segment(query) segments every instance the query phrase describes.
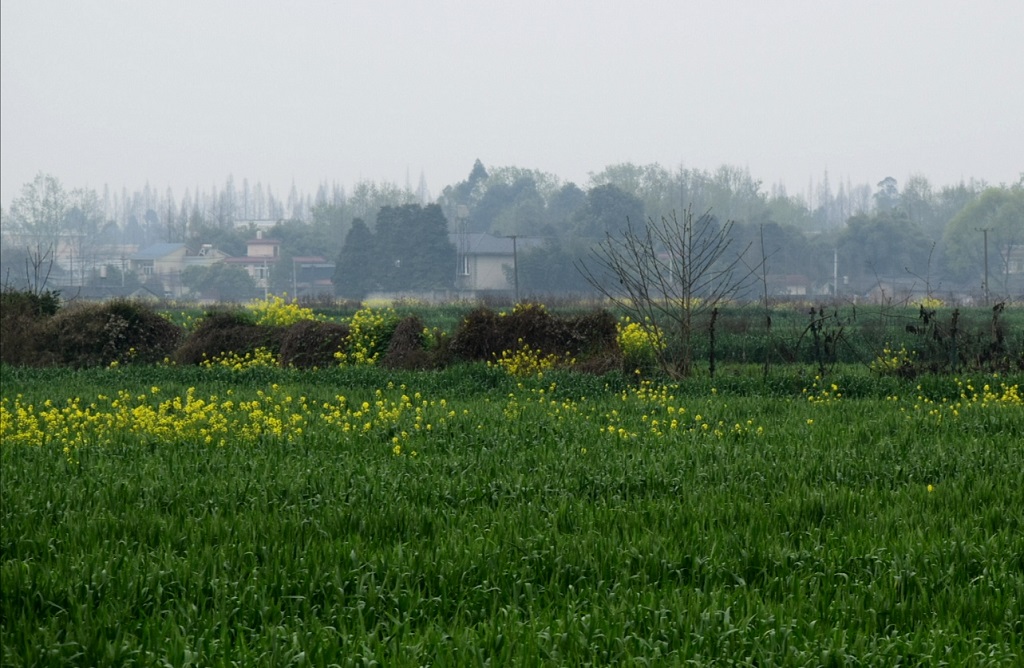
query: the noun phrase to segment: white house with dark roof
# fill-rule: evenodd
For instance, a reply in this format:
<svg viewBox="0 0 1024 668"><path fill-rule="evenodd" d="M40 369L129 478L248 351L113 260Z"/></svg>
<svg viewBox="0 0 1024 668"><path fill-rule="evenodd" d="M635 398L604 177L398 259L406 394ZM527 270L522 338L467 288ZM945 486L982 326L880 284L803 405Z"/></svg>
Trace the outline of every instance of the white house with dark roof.
<svg viewBox="0 0 1024 668"><path fill-rule="evenodd" d="M457 262L455 287L460 292L480 293L497 292L508 292L514 289L512 275L517 259L517 254L531 248L543 246L545 239L537 237L499 237L484 233L449 234L450 241L457 249Z"/></svg>

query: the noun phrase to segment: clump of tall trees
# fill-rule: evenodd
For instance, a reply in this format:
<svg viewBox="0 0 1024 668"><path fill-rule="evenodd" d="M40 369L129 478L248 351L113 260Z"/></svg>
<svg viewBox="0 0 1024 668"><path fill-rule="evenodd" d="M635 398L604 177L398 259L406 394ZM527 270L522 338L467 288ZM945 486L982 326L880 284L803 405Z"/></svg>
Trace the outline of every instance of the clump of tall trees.
<svg viewBox="0 0 1024 668"><path fill-rule="evenodd" d="M337 260L335 273L333 279L336 295L359 300L371 291L412 291L452 288L456 262L456 247L449 241L447 220L439 205L408 204L396 207L388 206L380 209L372 231L361 219L353 221Z"/></svg>

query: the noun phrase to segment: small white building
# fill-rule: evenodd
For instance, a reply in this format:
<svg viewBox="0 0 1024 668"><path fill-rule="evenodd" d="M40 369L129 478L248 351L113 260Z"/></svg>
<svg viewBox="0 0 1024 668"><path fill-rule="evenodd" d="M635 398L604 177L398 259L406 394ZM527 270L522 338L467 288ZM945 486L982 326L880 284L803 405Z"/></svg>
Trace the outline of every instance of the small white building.
<svg viewBox="0 0 1024 668"><path fill-rule="evenodd" d="M538 237L498 237L484 233L472 233L460 234L449 234L449 239L458 250L455 287L457 291L477 296L481 294L514 291L514 286L512 277L518 259L517 255L525 250L542 246L545 240Z"/></svg>

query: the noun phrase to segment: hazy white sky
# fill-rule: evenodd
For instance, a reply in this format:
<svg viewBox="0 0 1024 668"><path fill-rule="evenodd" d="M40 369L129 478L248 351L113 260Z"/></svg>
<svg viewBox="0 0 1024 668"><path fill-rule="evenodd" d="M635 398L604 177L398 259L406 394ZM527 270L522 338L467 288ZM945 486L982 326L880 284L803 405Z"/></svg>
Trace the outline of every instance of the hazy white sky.
<svg viewBox="0 0 1024 668"><path fill-rule="evenodd" d="M68 187L171 187L179 199L187 187L221 185L227 175L271 184L283 196L293 181L308 193L324 180L350 187L361 178L416 184L422 171L432 192L466 177L476 157L486 164L537 168L584 185L590 172L624 161L712 169L724 163L748 168L755 177L801 192L827 169L832 179L874 184L889 174L900 180L919 172L940 186L973 176L994 183L1015 181L1024 169L1024 0L800 0L423 2L202 1L144 2L27 0L0 4L0 198L5 206L40 170L57 176Z"/></svg>

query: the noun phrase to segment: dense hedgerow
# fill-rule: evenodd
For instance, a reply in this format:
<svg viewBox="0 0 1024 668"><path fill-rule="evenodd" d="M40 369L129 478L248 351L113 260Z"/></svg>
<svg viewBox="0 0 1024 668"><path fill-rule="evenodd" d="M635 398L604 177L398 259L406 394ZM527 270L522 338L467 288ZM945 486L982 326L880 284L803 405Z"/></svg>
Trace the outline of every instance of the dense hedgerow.
<svg viewBox="0 0 1024 668"><path fill-rule="evenodd" d="M416 316L409 316L399 321L390 337L387 350L381 361L382 366L389 369L422 370L436 368L443 364L443 350L439 345L432 350L428 350L430 336L421 319Z"/></svg>
<svg viewBox="0 0 1024 668"><path fill-rule="evenodd" d="M276 356L280 352L286 329L282 327L255 324L255 319L251 314L239 309L209 311L197 324L181 346L174 353L174 359L178 364L199 365L205 361L232 354L239 355L253 354L259 349L266 349Z"/></svg>
<svg viewBox="0 0 1024 668"><path fill-rule="evenodd" d="M457 363L510 359L527 345L532 354L574 359L576 371L601 374L621 370L642 377L658 378L657 354L673 355L677 344L670 330L621 320L603 309L583 314L558 312L539 304L521 304L506 312L460 304L435 307L413 302L400 302L400 310L320 303L318 309L333 307L331 318L308 305L274 296L231 311L215 310L203 316L177 308L165 317L185 328L186 336L178 330L179 347L147 341L161 324L149 317L151 334L131 333L135 319L81 303L69 309L92 313L100 319L71 325L71 315L57 314L60 297L5 290L0 301L0 362L17 365L100 366L169 358L189 365L208 360L252 356L263 347L283 366L303 368L382 364L393 369L435 369ZM720 364L761 364L766 377L777 364L812 363L819 375L827 375L836 364L859 363L881 374L909 378L930 374L975 372L1004 373L1024 370L1024 311L1000 304L984 309L956 309L925 299L913 309L882 306L788 304L772 306L768 311L740 306L724 306L713 327L706 321L696 322L694 349L697 376L710 372L712 356ZM424 327L419 328L399 321L413 317ZM134 305L136 312L151 310L149 306Z"/></svg>
<svg viewBox="0 0 1024 668"><path fill-rule="evenodd" d="M58 292L48 291L39 294L32 292L4 287L0 292L0 359L3 363L21 366L38 365L38 357L36 353L39 342L38 333L44 321L56 314L60 306L60 297Z"/></svg>
<svg viewBox="0 0 1024 668"><path fill-rule="evenodd" d="M350 328L344 324L301 319L290 325L283 334L280 351L280 362L282 366L301 368L326 368L336 363L335 355L344 349L350 336Z"/></svg>
<svg viewBox="0 0 1024 668"><path fill-rule="evenodd" d="M621 356L617 341L616 320L610 313L603 311L567 318L552 315L542 304L522 304L515 307L511 313L497 312L484 308L474 309L462 320L452 336L451 349L456 358L463 360L493 361L504 356L512 355L527 345L537 354L566 356L577 360L579 370L606 371L619 367Z"/></svg>
<svg viewBox="0 0 1024 668"><path fill-rule="evenodd" d="M116 300L102 303L75 303L62 309L51 318L47 319L37 331L37 351L39 363L45 365L69 366L75 368L116 364L150 364L163 360L174 352L181 339L181 329L159 315L147 304L126 300Z"/></svg>
<svg viewBox="0 0 1024 668"><path fill-rule="evenodd" d="M67 366L77 368L115 364L156 362L173 353L182 336L181 329L156 313L149 304L128 300L115 300L101 303L77 302L61 308L58 294L52 291L39 294L4 289L0 302L0 361L17 366Z"/></svg>

